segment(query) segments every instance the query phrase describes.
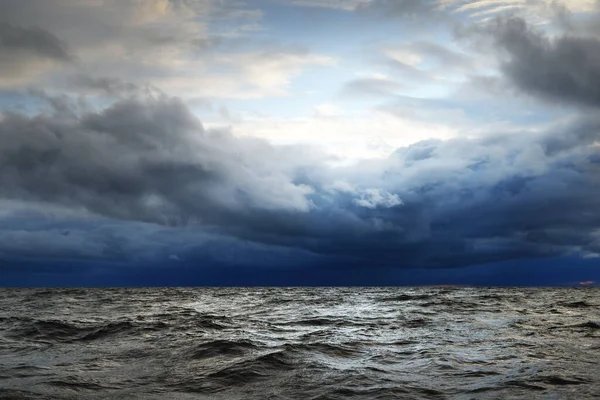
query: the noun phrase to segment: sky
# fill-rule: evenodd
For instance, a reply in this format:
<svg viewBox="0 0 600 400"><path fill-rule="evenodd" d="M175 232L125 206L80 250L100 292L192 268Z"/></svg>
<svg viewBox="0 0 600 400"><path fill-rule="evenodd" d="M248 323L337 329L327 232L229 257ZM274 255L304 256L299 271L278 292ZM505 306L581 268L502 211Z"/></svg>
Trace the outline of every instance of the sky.
<svg viewBox="0 0 600 400"><path fill-rule="evenodd" d="M0 0L0 286L455 285L595 286L600 280L600 0Z"/></svg>

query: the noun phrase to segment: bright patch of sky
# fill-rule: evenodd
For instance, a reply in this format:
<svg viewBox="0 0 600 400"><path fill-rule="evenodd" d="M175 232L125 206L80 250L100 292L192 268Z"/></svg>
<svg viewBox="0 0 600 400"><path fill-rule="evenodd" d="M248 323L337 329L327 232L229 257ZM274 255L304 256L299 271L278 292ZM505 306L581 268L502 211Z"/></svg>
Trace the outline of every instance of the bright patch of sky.
<svg viewBox="0 0 600 400"><path fill-rule="evenodd" d="M363 3L303 1L290 3L276 2L263 3L259 30L250 34L251 40L291 48L328 58L327 62L308 65L291 77L279 95L225 100L210 112L202 112L202 118L209 127L228 127L236 135L261 137L278 144L314 144L346 160L387 156L395 148L431 138L445 139L476 131L479 123L495 123L501 126L544 122L554 116L524 99L516 99L529 104L525 107L514 108L515 99L480 102L476 96L485 96L486 88L472 89L472 76L489 74L495 67L493 60L483 59L458 41L454 33L455 25L469 19L495 14L513 7L526 7L522 1L514 1L447 2L438 4L461 16L455 21L402 18L382 18L355 11L354 6Z"/></svg>

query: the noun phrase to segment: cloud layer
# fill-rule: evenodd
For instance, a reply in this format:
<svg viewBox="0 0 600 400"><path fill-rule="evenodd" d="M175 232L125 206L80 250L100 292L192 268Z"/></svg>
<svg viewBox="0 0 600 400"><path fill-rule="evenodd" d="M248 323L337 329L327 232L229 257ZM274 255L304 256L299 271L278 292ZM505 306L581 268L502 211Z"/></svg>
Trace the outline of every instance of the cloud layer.
<svg viewBox="0 0 600 400"><path fill-rule="evenodd" d="M15 271L23 259L68 260L122 264L160 260L169 266L221 265L252 268L363 269L449 268L526 258L598 257L600 253L600 62L600 38L588 22L557 6L543 6L562 21L549 27L527 17L532 2L479 1L310 1L250 3L205 0L175 1L34 0L26 2L8 0L0 3L0 42L0 261ZM351 50L328 54L328 43L294 43L289 37L273 39L283 23L264 20L279 11L279 7L333 13L342 27L383 25L382 31L364 41L371 57L358 68ZM353 132L375 139L389 119L401 126L392 136L396 143L415 142L395 149L382 141L386 156L342 164L318 145ZM436 21L454 37L437 44L436 33L425 39L400 40L389 35L390 26L406 19ZM446 126L452 138L426 131L427 140L410 140L413 126ZM268 126L272 141L243 135ZM294 122L296 136L311 139L282 146ZM487 18L514 7L519 14ZM482 104L475 92L497 100ZM298 133L298 126L312 127L311 131ZM364 115L382 117L365 123ZM588 10L583 1L573 11ZM241 109L235 116L228 106Z"/></svg>
<svg viewBox="0 0 600 400"><path fill-rule="evenodd" d="M576 119L540 133L493 134L477 139L429 140L399 150L386 160L366 161L351 167L332 167L320 161L319 155L299 146L275 147L257 139L237 139L226 132L206 130L181 100L164 96L125 99L99 111L73 109L68 103L45 114L30 116L7 113L0 123L0 137L2 141L0 180L4 198L83 209L103 217L207 230L259 243L295 248L353 263L372 266L454 266L523 257L541 257L576 253L587 254L598 252L597 227L600 222L597 172L600 158L595 144L600 130L600 120L593 117Z"/></svg>

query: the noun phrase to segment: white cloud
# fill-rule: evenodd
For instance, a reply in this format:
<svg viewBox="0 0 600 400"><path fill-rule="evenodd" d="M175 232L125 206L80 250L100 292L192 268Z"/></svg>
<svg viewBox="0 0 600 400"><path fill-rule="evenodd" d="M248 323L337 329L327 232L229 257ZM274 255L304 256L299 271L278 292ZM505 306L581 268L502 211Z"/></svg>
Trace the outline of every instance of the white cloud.
<svg viewBox="0 0 600 400"><path fill-rule="evenodd" d="M334 59L327 56L295 51L262 51L249 53L241 53L219 56L217 62L233 69L238 69L237 74L230 79L239 81L240 86L250 86L249 92L264 96L283 96L288 94L287 90L293 77L301 73L304 68L315 66L329 66L335 63Z"/></svg>
<svg viewBox="0 0 600 400"><path fill-rule="evenodd" d="M538 18L542 21L548 21L550 15L553 7L557 5L566 7L573 12L579 13L583 13L597 10L597 0L537 0L533 1L529 0L422 0L423 5L431 5L433 9L458 13L465 13L474 19L480 20L496 14L505 12L522 11L533 18ZM366 8L377 5L377 0L293 0L292 4L299 6L337 9L347 11L352 11L362 8ZM398 1L400 7L402 2Z"/></svg>
<svg viewBox="0 0 600 400"><path fill-rule="evenodd" d="M360 199L355 199L354 203L364 208L374 209L378 207L391 208L403 204L402 200L401 200L397 194L393 194L381 189L365 189L360 195Z"/></svg>
<svg viewBox="0 0 600 400"><path fill-rule="evenodd" d="M392 59L399 62L410 66L415 67L422 63L423 57L418 53L407 48L383 48L383 54Z"/></svg>
<svg viewBox="0 0 600 400"><path fill-rule="evenodd" d="M341 108L333 104L329 103L323 103L315 106L314 111L316 117L327 118L340 116L343 112Z"/></svg>
<svg viewBox="0 0 600 400"><path fill-rule="evenodd" d="M597 0L537 0L535 1L525 0L437 0L438 9L448 10L452 12L461 12L466 13L472 18L479 20L485 19L501 13L510 12L519 12L531 18L539 21L540 23L549 21L554 11L556 6L563 6L573 12L580 13L590 12L597 9Z"/></svg>

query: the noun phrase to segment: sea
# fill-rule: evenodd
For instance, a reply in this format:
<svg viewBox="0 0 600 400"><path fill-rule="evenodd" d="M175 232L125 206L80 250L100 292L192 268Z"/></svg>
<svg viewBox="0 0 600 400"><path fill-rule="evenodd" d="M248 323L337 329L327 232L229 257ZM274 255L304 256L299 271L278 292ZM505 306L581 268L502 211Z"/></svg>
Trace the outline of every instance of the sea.
<svg viewBox="0 0 600 400"><path fill-rule="evenodd" d="M0 289L0 399L414 399L600 399L600 288L484 288L456 287L332 288L132 288L94 289Z"/></svg>

